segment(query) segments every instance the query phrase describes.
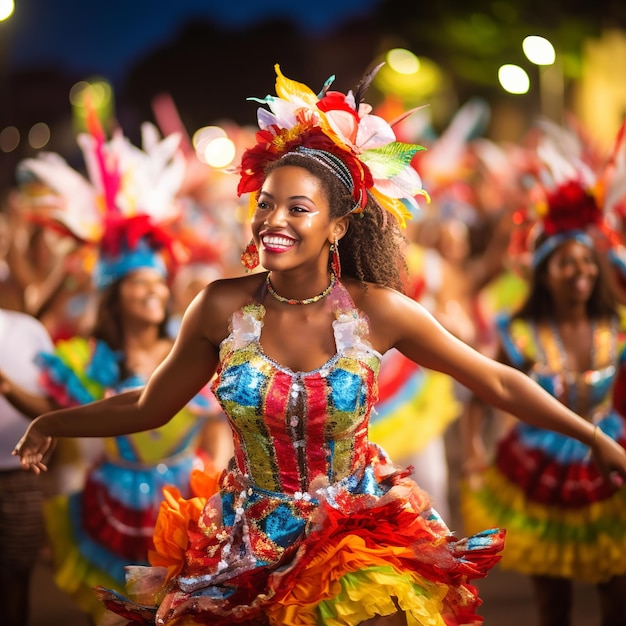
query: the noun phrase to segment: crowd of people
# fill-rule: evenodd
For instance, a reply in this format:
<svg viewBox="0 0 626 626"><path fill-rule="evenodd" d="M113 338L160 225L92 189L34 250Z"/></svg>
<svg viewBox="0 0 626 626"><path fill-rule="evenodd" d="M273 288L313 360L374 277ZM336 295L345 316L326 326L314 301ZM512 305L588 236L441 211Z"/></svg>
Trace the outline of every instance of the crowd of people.
<svg viewBox="0 0 626 626"><path fill-rule="evenodd" d="M161 135L150 123L143 126L143 147L133 146L117 128L109 139L93 115L79 140L85 163L83 175L58 156L42 154L19 165L16 184L3 205L3 278L0 284L0 342L18 342L22 323L29 337L17 363L4 350L0 362L0 414L4 449L0 497L3 593L11 625L27 626L29 574L44 545L52 554L57 585L74 598L94 623L186 625L197 624L464 625L482 623L476 581L500 564L532 578L540 626L571 624L571 582L578 579L598 587L602 626L626 625L626 457L623 312L626 275L622 241L626 211L626 148L622 131L606 156L592 148L575 123L559 126L542 119L518 145L499 146L482 136L487 106L472 100L437 137L399 120L392 126L366 102L376 67L349 93L334 92L330 78L319 92L284 76L277 65L276 95L258 99L258 132L247 135L236 173L214 172L186 149L182 132ZM448 529L451 504L444 432L457 419L463 434L462 535ZM235 181L217 199L215 175ZM242 201L249 199L249 219L242 220Z"/></svg>

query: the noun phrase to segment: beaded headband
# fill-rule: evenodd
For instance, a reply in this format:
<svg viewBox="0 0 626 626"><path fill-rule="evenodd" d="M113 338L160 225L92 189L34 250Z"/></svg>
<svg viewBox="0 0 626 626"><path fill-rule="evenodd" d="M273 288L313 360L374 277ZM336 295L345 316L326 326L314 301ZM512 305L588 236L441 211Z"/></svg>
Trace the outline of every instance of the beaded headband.
<svg viewBox="0 0 626 626"><path fill-rule="evenodd" d="M410 163L422 146L397 141L392 125L404 119L410 111L391 124L371 113L372 107L362 101L362 97L380 66L368 73L358 86L355 95L351 90L347 94L328 90L335 78L330 76L317 96L308 86L288 79L281 73L279 65L275 65L276 75L276 97L269 95L262 99L249 98L269 107L269 111L262 108L257 109L257 118L260 130L256 134L256 144L244 152L241 162L238 194L258 192L263 182L267 165L289 153L302 154L314 158L332 170L351 193L355 202L353 213L362 213L369 196L395 217L402 227L411 216L411 210L419 211L416 195L429 196L422 187L421 179Z"/></svg>
<svg viewBox="0 0 626 626"><path fill-rule="evenodd" d="M559 233L549 237L537 247L533 254L532 261L532 265L533 269L537 268L546 258L562 244L569 241L575 241L589 248L593 249L594 245L593 240L590 235L580 230L573 230Z"/></svg>
<svg viewBox="0 0 626 626"><path fill-rule="evenodd" d="M311 158L325 167L343 184L351 195L354 193L354 182L349 170L340 158L327 151L309 148L305 146L299 146L291 152L284 153L281 158L288 156L300 156L304 158ZM361 205L362 196L359 196L359 200L352 209L351 212L356 212Z"/></svg>

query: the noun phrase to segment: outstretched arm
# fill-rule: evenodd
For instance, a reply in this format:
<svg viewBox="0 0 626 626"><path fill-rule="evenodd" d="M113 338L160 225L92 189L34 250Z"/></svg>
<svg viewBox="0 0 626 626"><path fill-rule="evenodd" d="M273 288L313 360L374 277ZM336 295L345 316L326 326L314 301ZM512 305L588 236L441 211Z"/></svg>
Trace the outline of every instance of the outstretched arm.
<svg viewBox="0 0 626 626"><path fill-rule="evenodd" d="M384 328L384 334L378 333L375 337L384 349L391 345L422 366L448 374L472 391L485 402L535 426L555 431L572 437L592 447L597 460L604 473L615 470L626 480L626 451L609 437L598 431L593 424L578 416L545 391L526 374L483 355L450 334L429 314L421 306L410 299L390 291L382 292L376 306L370 306L368 312L373 320L373 328Z"/></svg>
<svg viewBox="0 0 626 626"><path fill-rule="evenodd" d="M23 467L38 472L47 469L42 460L50 448L54 437L107 437L154 429L164 424L183 408L208 381L215 371L218 361L218 348L211 339L204 322L208 313L208 292L204 292L191 304L184 318L180 333L170 353L154 373L143 389L128 392L81 406L49 412L39 416L30 425L25 434L15 447L14 454L20 455Z"/></svg>

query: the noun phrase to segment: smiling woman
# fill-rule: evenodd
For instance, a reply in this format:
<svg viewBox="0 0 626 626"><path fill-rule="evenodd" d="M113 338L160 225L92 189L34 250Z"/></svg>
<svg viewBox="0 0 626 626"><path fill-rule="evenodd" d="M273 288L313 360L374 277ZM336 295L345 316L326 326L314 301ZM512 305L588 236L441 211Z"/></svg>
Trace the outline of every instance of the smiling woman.
<svg viewBox="0 0 626 626"><path fill-rule="evenodd" d="M369 626L480 624L478 592L471 580L484 576L499 559L505 532L493 527L466 538L456 538L433 507L427 494L369 438L369 419L377 398L381 355L395 347L412 361L453 376L483 398L533 424L540 424L591 445L600 464L626 477L626 451L554 399L522 373L479 354L443 329L419 304L393 287L402 280L401 226L424 189L410 162L420 147L398 142L393 129L362 99L376 69L367 74L354 92L331 91L332 78L317 92L285 76L277 65L276 94L260 101L270 109L259 108L257 141L242 157L239 192L251 194L253 244L267 272L213 281L197 296L187 310L175 346L141 391L39 416L15 447L24 467L42 472L52 436L119 435L166 424L208 380L233 429L234 455L217 486L206 479L193 499L168 489L155 530L151 567L128 568L127 596L101 587L96 592L118 623L188 626L206 624Z"/></svg>
<svg viewBox="0 0 626 626"><path fill-rule="evenodd" d="M518 219L520 233L531 227L527 240L531 256L528 294L521 306L510 315L499 314L497 325L501 359L524 372L561 402L585 418L593 428L592 442L603 432L622 446L626 446L626 426L623 404L617 403L626 355L626 318L609 289L607 266L601 258L619 238L605 218L611 213L611 202L622 198L625 167L612 163L596 174L573 153L563 156L555 139L544 136L537 146L540 165L534 205L528 207L527 221ZM485 524L506 524L509 532L502 566L531 577L540 623L549 626L567 626L572 623L574 580L596 585L600 598L601 623L619 626L626 623L626 490L603 480L600 468L585 446L569 438L529 424L515 423L496 441L493 462L488 463L479 433L481 401L474 398L470 405L474 420L468 420L468 454L462 504L467 529L481 528Z"/></svg>

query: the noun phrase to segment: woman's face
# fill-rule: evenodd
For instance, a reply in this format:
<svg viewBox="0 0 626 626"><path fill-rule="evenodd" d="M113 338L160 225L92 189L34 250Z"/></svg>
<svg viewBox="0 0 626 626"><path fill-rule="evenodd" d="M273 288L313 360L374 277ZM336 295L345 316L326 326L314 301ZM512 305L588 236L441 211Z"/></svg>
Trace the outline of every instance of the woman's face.
<svg viewBox="0 0 626 626"><path fill-rule="evenodd" d="M587 302L590 297L598 278L599 269L593 251L586 246L575 241L568 241L559 246L548 259L546 267L546 284L555 299L575 303Z"/></svg>
<svg viewBox="0 0 626 626"><path fill-rule="evenodd" d="M120 285L120 299L122 315L148 323L161 324L165 318L170 293L164 277L157 270L145 268L134 271L123 278Z"/></svg>
<svg viewBox="0 0 626 626"><path fill-rule="evenodd" d="M322 253L334 239L334 226L337 220L331 220L329 204L320 180L304 168L289 165L279 167L270 173L263 184L251 225L253 237L259 251L261 264L267 269L286 270L322 258Z"/></svg>

